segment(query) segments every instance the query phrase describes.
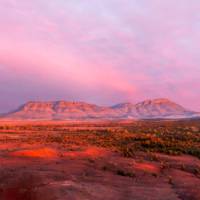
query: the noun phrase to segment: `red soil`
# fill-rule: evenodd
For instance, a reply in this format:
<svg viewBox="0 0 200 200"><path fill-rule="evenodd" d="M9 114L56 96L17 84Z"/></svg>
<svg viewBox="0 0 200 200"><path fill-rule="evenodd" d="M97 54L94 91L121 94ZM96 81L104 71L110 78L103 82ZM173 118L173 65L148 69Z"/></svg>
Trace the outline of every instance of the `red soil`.
<svg viewBox="0 0 200 200"><path fill-rule="evenodd" d="M9 155L16 156L30 157L41 158L53 158L58 156L58 152L54 149L48 148L39 148L41 149L26 150L22 150L13 152Z"/></svg>
<svg viewBox="0 0 200 200"><path fill-rule="evenodd" d="M134 199L139 200L178 200L182 199L195 200L199 200L200 180L196 174L181 168L182 165L189 166L194 169L200 162L189 156L177 156L176 159L181 161L180 165L173 166L174 156L168 156L165 168L160 161L149 161L145 159L146 154L139 154L134 158L123 158L117 153L113 153L101 148L94 147L82 148L76 148L68 150L64 148L49 146L33 145L31 150L30 146L26 150L22 149L18 149L9 153L1 152L0 180L5 180L0 183L0 200L51 200L58 199L63 200L67 199L72 200L106 200L130 200ZM159 154L161 160L166 158L165 155Z"/></svg>
<svg viewBox="0 0 200 200"><path fill-rule="evenodd" d="M146 163L142 163L134 162L133 167L134 169L141 170L148 172L155 173L159 173L160 169L159 167L154 164Z"/></svg>
<svg viewBox="0 0 200 200"><path fill-rule="evenodd" d="M176 200L200 200L200 160L191 156L181 155L183 156L172 156L155 153L148 153L136 152L132 158L125 158L120 154L107 149L90 146L91 147L79 146L67 146L62 144L52 143L46 143L42 140L36 140L40 136L45 137L45 132L40 131L41 135L33 133L21 131L20 135L18 134L0 134L0 200L95 200ZM27 137L31 138L36 137L33 143L31 139L26 142Z"/></svg>

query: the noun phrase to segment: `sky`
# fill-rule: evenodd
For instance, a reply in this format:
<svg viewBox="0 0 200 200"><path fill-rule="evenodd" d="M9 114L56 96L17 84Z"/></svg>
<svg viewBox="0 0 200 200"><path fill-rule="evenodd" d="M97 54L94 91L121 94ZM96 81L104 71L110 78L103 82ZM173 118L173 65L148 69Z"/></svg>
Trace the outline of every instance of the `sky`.
<svg viewBox="0 0 200 200"><path fill-rule="evenodd" d="M0 112L7 112L30 100L44 101L51 100L85 101L102 105L111 105L123 102L131 102L135 103L146 99L159 98L168 98L190 109L200 111L200 94L199 90L200 84L200 58L199 54L200 46L200 0L194 0L107 0L9 0L0 0Z"/></svg>

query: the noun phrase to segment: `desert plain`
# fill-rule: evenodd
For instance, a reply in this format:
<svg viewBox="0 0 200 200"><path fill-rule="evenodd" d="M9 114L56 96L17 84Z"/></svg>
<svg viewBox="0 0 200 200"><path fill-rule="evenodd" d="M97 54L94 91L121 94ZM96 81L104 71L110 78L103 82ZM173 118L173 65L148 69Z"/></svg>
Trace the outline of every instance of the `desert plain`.
<svg viewBox="0 0 200 200"><path fill-rule="evenodd" d="M5 200L118 200L200 200L200 122L197 118L196 120L153 120L131 121L127 120L119 121L92 121L88 122L84 121L80 122L66 121L0 121L0 199Z"/></svg>

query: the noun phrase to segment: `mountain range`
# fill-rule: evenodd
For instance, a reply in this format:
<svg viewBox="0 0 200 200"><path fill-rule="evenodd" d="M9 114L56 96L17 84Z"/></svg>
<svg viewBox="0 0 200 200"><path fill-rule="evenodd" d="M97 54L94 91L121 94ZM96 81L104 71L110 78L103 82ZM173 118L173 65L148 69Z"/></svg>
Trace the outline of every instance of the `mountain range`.
<svg viewBox="0 0 200 200"><path fill-rule="evenodd" d="M108 107L82 102L55 101L41 102L34 101L28 102L21 106L16 110L13 111L6 114L1 115L2 119L14 119L28 120L26 119L35 120L78 120L101 119L159 119L166 119L187 118L200 117L200 113L189 110L167 99L161 98L163 99L157 99L147 100L140 102L136 104L128 103L123 103Z"/></svg>

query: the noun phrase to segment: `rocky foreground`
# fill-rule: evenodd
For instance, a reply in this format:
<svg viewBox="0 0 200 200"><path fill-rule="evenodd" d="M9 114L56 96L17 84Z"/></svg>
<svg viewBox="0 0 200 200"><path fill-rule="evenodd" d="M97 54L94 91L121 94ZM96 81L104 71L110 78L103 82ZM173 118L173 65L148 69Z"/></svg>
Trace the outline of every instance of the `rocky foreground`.
<svg viewBox="0 0 200 200"><path fill-rule="evenodd" d="M196 158L189 156L168 156L160 154L139 154L134 158L122 158L119 154L106 151L105 149L90 147L82 149L70 149L48 146L35 145L31 146L25 145L20 147L9 144L5 146L10 149L9 153L4 151L1 145L1 157L0 178L1 182L0 187L0 199L4 200L26 200L31 199L40 200L53 200L58 199L62 200L67 199L74 200L79 199L86 200L90 199L105 200L119 199L120 200L130 200L134 199L143 200L151 199L158 200L177 200L181 199L196 200L200 200L200 178L199 174L200 165L200 161Z"/></svg>

